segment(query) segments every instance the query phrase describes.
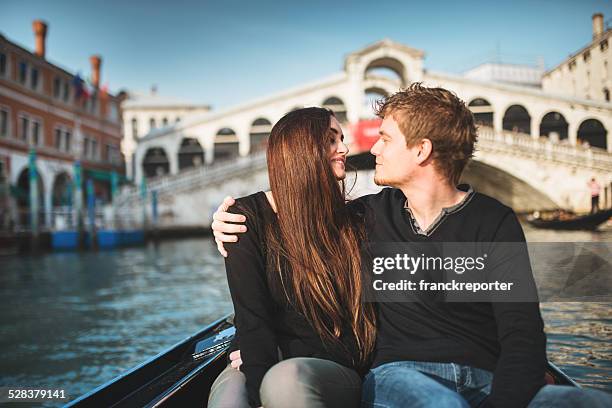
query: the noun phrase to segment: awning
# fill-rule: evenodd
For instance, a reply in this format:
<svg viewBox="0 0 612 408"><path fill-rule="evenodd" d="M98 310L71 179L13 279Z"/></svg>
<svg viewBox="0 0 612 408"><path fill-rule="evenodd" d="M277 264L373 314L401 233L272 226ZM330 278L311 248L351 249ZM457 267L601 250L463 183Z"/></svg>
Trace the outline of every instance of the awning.
<svg viewBox="0 0 612 408"><path fill-rule="evenodd" d="M108 171L89 169L84 169L84 178L91 178L100 181L111 182L112 172ZM119 183L127 183L128 179L123 175L117 173Z"/></svg>

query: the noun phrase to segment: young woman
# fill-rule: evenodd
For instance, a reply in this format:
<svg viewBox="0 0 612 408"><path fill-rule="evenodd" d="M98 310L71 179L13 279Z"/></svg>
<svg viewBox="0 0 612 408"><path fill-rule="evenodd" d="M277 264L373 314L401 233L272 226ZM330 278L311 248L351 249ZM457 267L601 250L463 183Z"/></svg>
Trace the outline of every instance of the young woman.
<svg viewBox="0 0 612 408"><path fill-rule="evenodd" d="M362 301L362 275L359 243L364 239L363 222L358 211L347 211L344 181L347 149L343 142L343 133L338 122L330 111L320 108L306 108L287 113L273 128L269 138L267 156L271 193L260 192L237 200L230 212L245 214L248 231L237 242L227 245L226 271L235 312L237 343L243 362L239 371L229 365L213 384L208 407L264 406L268 408L281 407L316 407L359 406L361 394L360 372L367 368L368 357L374 346L375 334L374 310L371 305Z"/></svg>

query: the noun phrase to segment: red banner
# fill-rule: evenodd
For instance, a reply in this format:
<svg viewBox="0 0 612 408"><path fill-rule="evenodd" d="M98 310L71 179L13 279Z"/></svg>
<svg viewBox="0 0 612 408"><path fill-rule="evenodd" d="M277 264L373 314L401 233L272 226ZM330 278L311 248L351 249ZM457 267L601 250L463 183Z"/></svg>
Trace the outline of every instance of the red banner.
<svg viewBox="0 0 612 408"><path fill-rule="evenodd" d="M379 137L379 130L382 120L380 119L374 119L370 120L362 120L357 123L353 128L353 134L355 143L360 151L364 151L369 150L375 144Z"/></svg>

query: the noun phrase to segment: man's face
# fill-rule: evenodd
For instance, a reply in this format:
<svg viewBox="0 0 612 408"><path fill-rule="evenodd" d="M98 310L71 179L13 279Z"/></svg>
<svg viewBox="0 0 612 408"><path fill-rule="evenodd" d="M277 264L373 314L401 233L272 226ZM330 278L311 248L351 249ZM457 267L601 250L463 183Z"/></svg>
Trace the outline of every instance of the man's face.
<svg viewBox="0 0 612 408"><path fill-rule="evenodd" d="M376 158L375 176L374 180L377 185L383 185L395 187L399 187L409 182L418 166L417 157L419 148L415 147L410 148L406 146L406 139L392 115L387 115L383 120L379 131L380 137L370 151Z"/></svg>

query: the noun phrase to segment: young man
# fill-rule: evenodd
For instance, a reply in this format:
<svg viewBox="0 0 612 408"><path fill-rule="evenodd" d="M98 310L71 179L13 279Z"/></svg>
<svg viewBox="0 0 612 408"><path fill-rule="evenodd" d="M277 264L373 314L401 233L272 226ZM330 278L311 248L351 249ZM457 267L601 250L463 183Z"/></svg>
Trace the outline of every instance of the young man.
<svg viewBox="0 0 612 408"><path fill-rule="evenodd" d="M548 405L554 399L577 406L575 398L585 398L570 387L545 387L546 343L538 302L433 302L425 301L379 303L378 335L373 366L364 381L362 407L518 407ZM358 199L368 207L367 233L370 242L466 243L525 242L523 231L512 209L487 196L475 192L469 187L461 189L457 187L462 172L472 155L477 136L472 114L463 102L448 90L414 85L389 97L378 106L378 115L383 119L379 139L370 151L376 156L375 183L393 187ZM225 212L232 199L225 201L215 215L213 226L219 249L223 253L223 242L232 242L236 237L225 235L239 232L244 227L224 222L241 222L239 216ZM596 407L596 398L587 403Z"/></svg>

